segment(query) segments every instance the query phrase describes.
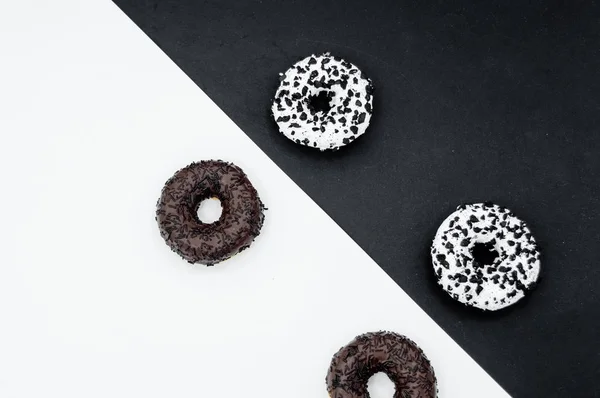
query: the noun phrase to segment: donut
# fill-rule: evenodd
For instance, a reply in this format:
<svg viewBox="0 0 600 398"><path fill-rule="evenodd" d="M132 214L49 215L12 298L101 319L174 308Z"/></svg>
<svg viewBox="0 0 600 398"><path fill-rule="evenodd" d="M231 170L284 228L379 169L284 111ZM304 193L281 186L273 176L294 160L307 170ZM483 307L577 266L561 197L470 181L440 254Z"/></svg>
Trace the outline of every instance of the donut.
<svg viewBox="0 0 600 398"><path fill-rule="evenodd" d="M327 388L330 398L369 398L367 384L370 377L379 372L385 373L395 385L395 391L394 398L435 398L437 394L436 379L432 366L422 351L413 341L396 333L381 331L382 332L367 333L359 336L342 348L334 355L326 378Z"/></svg>
<svg viewBox="0 0 600 398"><path fill-rule="evenodd" d="M157 204L156 217L161 236L172 250L190 263L198 263L211 266L227 259L247 248L259 234L264 220L264 207L255 189L241 168L233 164L218 160L209 160L193 163L176 172L166 183ZM222 211L219 220L209 224L201 222L196 214L202 200L216 198L221 201Z"/></svg>
<svg viewBox="0 0 600 398"><path fill-rule="evenodd" d="M289 139L298 144L316 148L322 151L329 150L336 150L348 144L366 132L372 115L373 89L371 81L355 65L325 53L321 55L312 55L298 62L280 76L280 84L272 104L272 113L281 133Z"/></svg>
<svg viewBox="0 0 600 398"><path fill-rule="evenodd" d="M506 208L487 202L459 206L441 225L437 231L431 247L432 264L438 284L454 299L466 305L488 311L495 311L509 306L521 300L535 285L540 274L540 253L533 235L525 223Z"/></svg>

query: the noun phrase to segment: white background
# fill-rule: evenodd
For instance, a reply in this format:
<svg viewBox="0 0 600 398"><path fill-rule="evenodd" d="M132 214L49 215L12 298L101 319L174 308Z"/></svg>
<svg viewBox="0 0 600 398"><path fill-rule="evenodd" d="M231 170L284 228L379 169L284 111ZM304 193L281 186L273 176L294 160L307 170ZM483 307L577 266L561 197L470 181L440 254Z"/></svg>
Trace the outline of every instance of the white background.
<svg viewBox="0 0 600 398"><path fill-rule="evenodd" d="M387 275L217 108L150 40L109 1L6 1L0 13L0 133L1 220L0 241L0 397L326 397L325 376L332 354L359 333L387 329L408 335L424 349L436 369L441 397L507 397L505 392L455 344ZM251 249L216 267L191 266L172 253L161 239L154 218L155 204L163 184L178 169L194 160L220 158L235 162L246 171L268 208L264 230Z"/></svg>

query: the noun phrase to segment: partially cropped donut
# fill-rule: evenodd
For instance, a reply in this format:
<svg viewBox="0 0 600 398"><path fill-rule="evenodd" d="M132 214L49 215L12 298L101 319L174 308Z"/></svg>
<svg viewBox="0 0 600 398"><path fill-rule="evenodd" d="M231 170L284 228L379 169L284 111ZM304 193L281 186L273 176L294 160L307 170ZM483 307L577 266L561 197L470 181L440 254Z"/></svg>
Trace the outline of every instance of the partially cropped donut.
<svg viewBox="0 0 600 398"><path fill-rule="evenodd" d="M498 310L514 304L523 298L535 285L540 274L540 254L536 241L526 223L517 217L509 210L491 203L478 203L459 206L440 226L433 241L431 252L434 271L439 285L454 299L464 304L484 310Z"/></svg>
<svg viewBox="0 0 600 398"><path fill-rule="evenodd" d="M335 150L350 143L363 134L369 125L373 108L373 87L370 80L353 64L326 53L321 55L312 55L298 62L280 76L280 85L276 93L272 106L272 112L279 129L284 136L298 144L325 150Z"/></svg>
<svg viewBox="0 0 600 398"><path fill-rule="evenodd" d="M210 160L190 164L177 172L166 182L157 204L156 217L161 235L170 248L188 262L212 265L227 259L247 248L259 234L264 220L264 207L256 191L242 170L233 164L218 160ZM208 224L200 221L197 214L200 203L207 198L216 198L220 200L222 207L221 217L216 222Z"/></svg>
<svg viewBox="0 0 600 398"><path fill-rule="evenodd" d="M369 398L367 383L370 377L379 372L385 373L395 385L395 391L394 398L435 398L437 394L436 379L432 366L420 348L408 338L392 332L376 332L361 335L342 348L334 355L326 378L327 388L330 398Z"/></svg>

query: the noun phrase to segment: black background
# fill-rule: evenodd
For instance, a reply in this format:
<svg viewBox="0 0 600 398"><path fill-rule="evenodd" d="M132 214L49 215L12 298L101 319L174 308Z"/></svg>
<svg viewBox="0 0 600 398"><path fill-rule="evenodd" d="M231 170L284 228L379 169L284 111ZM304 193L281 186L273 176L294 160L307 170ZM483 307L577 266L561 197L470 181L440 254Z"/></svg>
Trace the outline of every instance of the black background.
<svg viewBox="0 0 600 398"><path fill-rule="evenodd" d="M117 4L309 195L488 372L514 397L600 397L600 131L600 16L599 7L592 1L466 1L265 0L261 1L117 0ZM543 250L544 279L530 297L507 311L489 315L464 308L441 293L434 283L427 249L439 224L460 203L486 200L507 206L528 222ZM365 136L337 153L324 153L292 144L279 134L269 114L270 101L278 84L278 74L308 54L329 51L356 64L375 82L375 114ZM394 303L385 303L394 312Z"/></svg>

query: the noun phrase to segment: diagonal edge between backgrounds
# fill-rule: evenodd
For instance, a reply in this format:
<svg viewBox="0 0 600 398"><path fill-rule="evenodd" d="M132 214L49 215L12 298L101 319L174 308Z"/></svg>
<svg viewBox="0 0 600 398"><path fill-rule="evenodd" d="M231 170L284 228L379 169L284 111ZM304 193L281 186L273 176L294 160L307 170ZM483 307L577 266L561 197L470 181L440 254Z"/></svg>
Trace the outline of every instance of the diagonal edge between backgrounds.
<svg viewBox="0 0 600 398"><path fill-rule="evenodd" d="M250 141L255 148L275 166L280 174L284 175L286 179L295 189L303 194L307 200L311 202L311 205L317 207L323 215L328 219L330 223L334 224L336 229L336 233L345 235L346 239L350 240L360 251L362 256L366 257L377 270L384 275L388 282L394 285L416 306L418 305L383 269L379 266L349 234L345 231L305 192L301 188L260 148L254 142L248 135L244 133L240 126L222 110L221 111L231 124L235 124L246 140ZM178 71L187 80L187 84L194 87L206 97L215 107L220 109L216 103L207 95L203 91L175 62L175 61L147 36L145 32L140 28L115 4L114 5L130 23L152 43L156 48L156 50L160 51ZM444 331L443 333L456 344L459 345ZM429 318L439 328L443 330L433 319ZM466 355L468 354L461 348L462 352ZM473 358L469 356L472 361L475 362ZM424 312L422 308L418 307Z"/></svg>

